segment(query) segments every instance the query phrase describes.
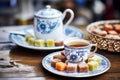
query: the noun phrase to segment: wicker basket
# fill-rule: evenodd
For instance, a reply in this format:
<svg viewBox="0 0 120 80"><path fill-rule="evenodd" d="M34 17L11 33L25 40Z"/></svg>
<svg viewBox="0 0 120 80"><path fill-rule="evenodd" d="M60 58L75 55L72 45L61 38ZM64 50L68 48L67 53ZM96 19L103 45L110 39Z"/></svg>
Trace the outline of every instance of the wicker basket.
<svg viewBox="0 0 120 80"><path fill-rule="evenodd" d="M109 51L114 52L120 52L120 39L115 39L103 37L98 35L91 32L92 29L95 28L100 27L98 26L103 25L107 23L110 24L114 24L119 23L120 25L120 20L108 20L104 21L100 21L92 23L91 24L87 26L87 30L89 34L89 40L93 43L97 43L98 44L98 48L100 49Z"/></svg>

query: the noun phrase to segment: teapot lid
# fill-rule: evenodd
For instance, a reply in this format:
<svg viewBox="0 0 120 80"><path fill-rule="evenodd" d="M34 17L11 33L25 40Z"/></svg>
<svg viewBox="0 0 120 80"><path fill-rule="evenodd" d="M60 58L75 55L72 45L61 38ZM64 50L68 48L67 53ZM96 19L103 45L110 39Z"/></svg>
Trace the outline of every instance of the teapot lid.
<svg viewBox="0 0 120 80"><path fill-rule="evenodd" d="M45 9L42 9L38 11L35 15L35 16L47 18L51 18L58 17L62 15L62 12L59 11L55 9L51 8L50 4L49 6L48 4Z"/></svg>

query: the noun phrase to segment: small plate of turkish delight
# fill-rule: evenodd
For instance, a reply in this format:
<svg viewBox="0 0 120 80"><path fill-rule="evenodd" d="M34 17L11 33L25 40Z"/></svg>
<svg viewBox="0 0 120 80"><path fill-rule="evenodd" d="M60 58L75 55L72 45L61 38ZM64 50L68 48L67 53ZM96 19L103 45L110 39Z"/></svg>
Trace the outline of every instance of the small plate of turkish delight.
<svg viewBox="0 0 120 80"><path fill-rule="evenodd" d="M34 28L33 26L28 26L30 27L26 27L20 30L15 30L20 32L23 33L27 34L25 35L15 34L11 33L9 36L10 40L16 44L22 47L23 47L36 50L52 50L63 49L64 48L63 43L63 41L57 42L53 41L55 40L50 39L44 40L40 39L36 39L34 36L34 30L33 32ZM76 37L83 38L84 34L83 33L80 29L73 26L68 26L67 28L66 26L65 32L65 36L68 37Z"/></svg>
<svg viewBox="0 0 120 80"><path fill-rule="evenodd" d="M70 77L80 77L78 78L86 77L90 77L94 76L99 75L105 72L109 69L111 65L109 60L104 56L96 53L94 54L90 54L87 60L83 62L70 62L70 61L66 59L64 51L57 51L59 52L54 52L50 54L49 54L45 57L43 58L42 63L43 67L50 72L61 76Z"/></svg>

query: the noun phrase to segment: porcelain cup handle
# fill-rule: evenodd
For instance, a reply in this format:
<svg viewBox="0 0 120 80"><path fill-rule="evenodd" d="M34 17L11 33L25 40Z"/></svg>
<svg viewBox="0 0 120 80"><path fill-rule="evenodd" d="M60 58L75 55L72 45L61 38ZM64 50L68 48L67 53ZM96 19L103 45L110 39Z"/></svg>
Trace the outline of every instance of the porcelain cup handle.
<svg viewBox="0 0 120 80"><path fill-rule="evenodd" d="M67 21L65 25L64 23L64 27L65 27L70 24L74 17L74 12L70 9L66 9L63 13L62 21L64 19L68 11L70 13L70 17L68 21Z"/></svg>
<svg viewBox="0 0 120 80"><path fill-rule="evenodd" d="M93 51L91 51L91 53L95 53L97 50L97 44L90 44L91 49L93 47L95 47Z"/></svg>

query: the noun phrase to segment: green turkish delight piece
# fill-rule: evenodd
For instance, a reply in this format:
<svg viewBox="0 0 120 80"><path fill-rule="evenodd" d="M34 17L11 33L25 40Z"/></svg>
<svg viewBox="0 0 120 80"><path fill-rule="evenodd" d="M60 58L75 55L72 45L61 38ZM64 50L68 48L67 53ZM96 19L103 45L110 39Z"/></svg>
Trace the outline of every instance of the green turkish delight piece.
<svg viewBox="0 0 120 80"><path fill-rule="evenodd" d="M92 71L98 69L99 65L98 62L94 61L90 61L89 63L88 61L89 70Z"/></svg>
<svg viewBox="0 0 120 80"><path fill-rule="evenodd" d="M25 41L28 42L31 37L34 37L31 35L25 35Z"/></svg>
<svg viewBox="0 0 120 80"><path fill-rule="evenodd" d="M31 45L34 45L35 43L35 38L32 37L28 39L28 43Z"/></svg>

